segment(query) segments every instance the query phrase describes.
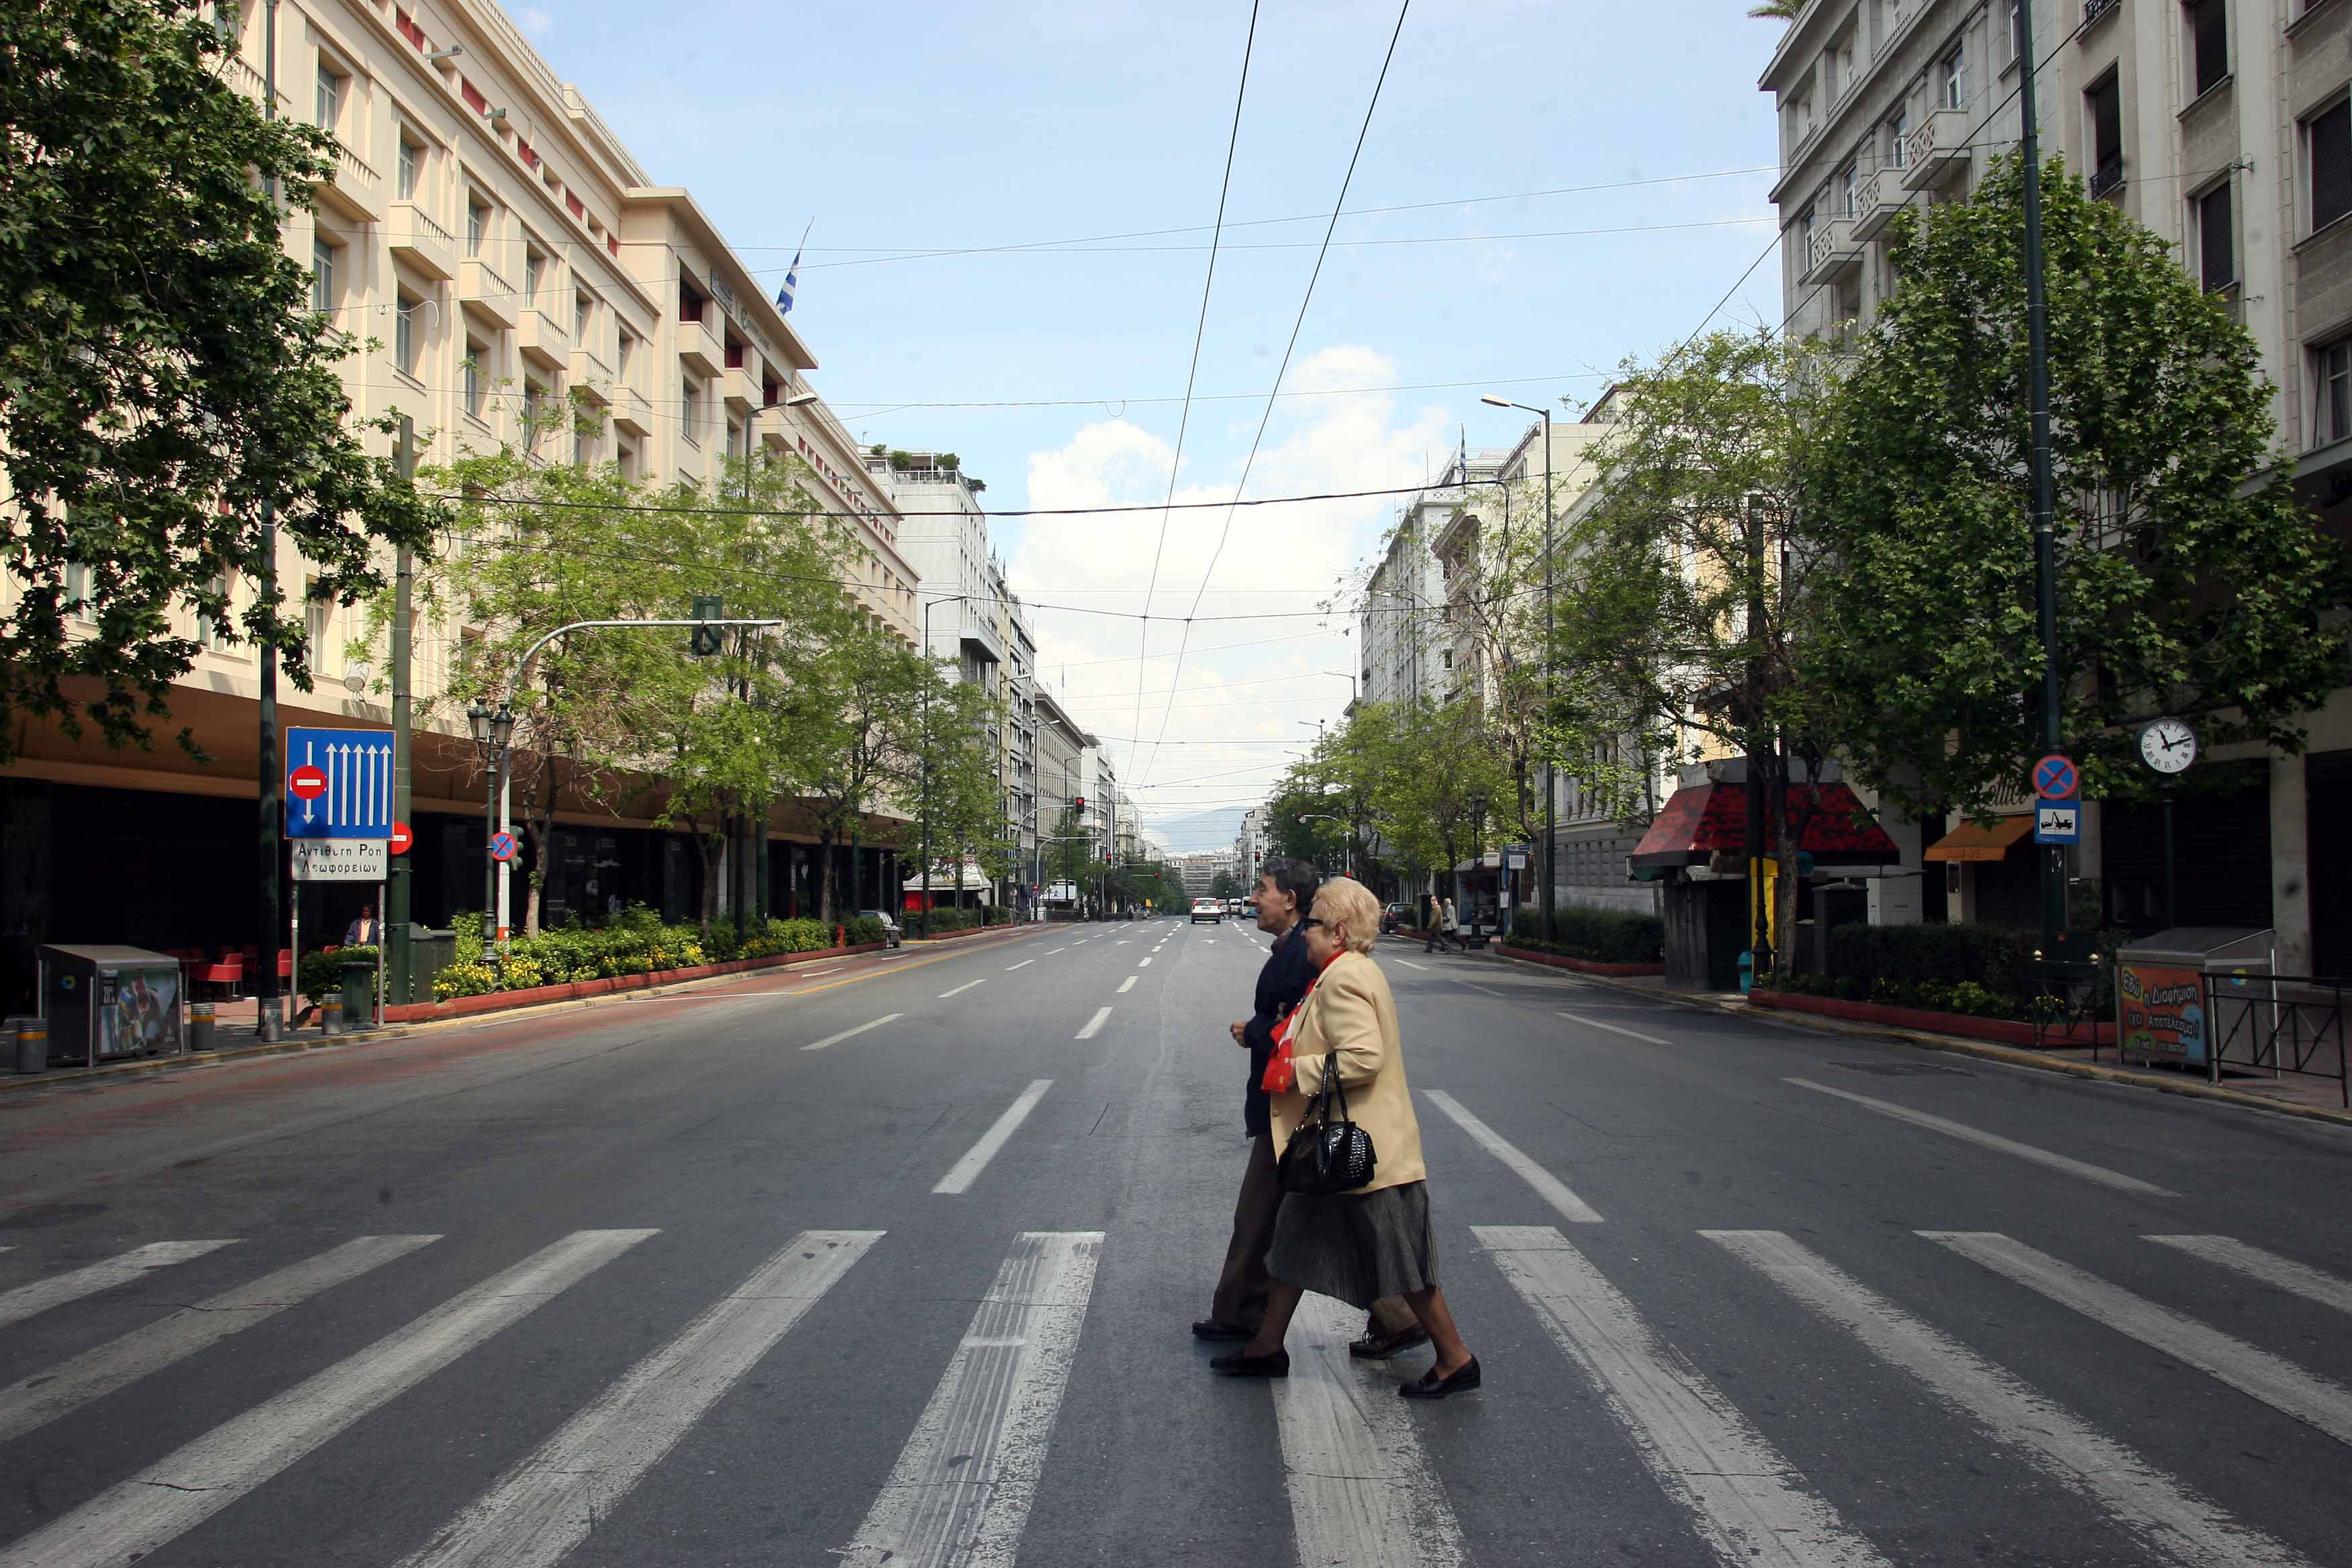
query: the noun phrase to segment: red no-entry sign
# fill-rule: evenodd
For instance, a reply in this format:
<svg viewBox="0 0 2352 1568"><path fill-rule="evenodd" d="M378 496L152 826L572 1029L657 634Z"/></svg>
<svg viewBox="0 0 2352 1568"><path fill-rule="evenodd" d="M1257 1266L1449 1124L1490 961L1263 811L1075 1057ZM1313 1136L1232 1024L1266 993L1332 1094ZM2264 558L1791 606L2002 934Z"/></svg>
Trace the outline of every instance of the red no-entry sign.
<svg viewBox="0 0 2352 1568"><path fill-rule="evenodd" d="M388 842L389 853L395 855L405 854L413 845L413 836L408 824L395 821L391 827Z"/></svg>
<svg viewBox="0 0 2352 1568"><path fill-rule="evenodd" d="M315 800L324 794L329 783L326 773L318 767L307 764L294 769L288 776L288 792L299 799L306 801Z"/></svg>

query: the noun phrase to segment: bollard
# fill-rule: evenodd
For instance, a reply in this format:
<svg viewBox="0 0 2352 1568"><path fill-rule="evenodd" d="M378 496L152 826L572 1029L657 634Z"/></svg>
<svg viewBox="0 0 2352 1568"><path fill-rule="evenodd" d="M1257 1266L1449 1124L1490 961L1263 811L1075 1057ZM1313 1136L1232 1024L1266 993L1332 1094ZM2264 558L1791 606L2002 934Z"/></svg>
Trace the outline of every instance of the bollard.
<svg viewBox="0 0 2352 1568"><path fill-rule="evenodd" d="M215 1003L209 1001L196 1001L190 1004L187 1049L192 1053L207 1052L214 1048L214 1037L215 1023Z"/></svg>
<svg viewBox="0 0 2352 1568"><path fill-rule="evenodd" d="M322 1036L335 1036L341 1032L342 1000L340 993L331 993L318 1002L320 1032Z"/></svg>
<svg viewBox="0 0 2352 1568"><path fill-rule="evenodd" d="M16 1071L20 1074L37 1074L47 1070L47 1034L46 1020L37 1016L25 1016L15 1019Z"/></svg>

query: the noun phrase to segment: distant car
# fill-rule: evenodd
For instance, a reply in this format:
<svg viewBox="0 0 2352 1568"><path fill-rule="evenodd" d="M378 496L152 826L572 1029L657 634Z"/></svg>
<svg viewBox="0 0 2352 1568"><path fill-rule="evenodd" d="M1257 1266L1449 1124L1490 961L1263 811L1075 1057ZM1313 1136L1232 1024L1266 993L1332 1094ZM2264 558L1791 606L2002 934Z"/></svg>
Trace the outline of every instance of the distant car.
<svg viewBox="0 0 2352 1568"><path fill-rule="evenodd" d="M1192 901L1191 912L1191 923L1198 923L1204 920L1212 923L1221 923L1223 911L1223 900L1213 898L1199 898Z"/></svg>
<svg viewBox="0 0 2352 1568"><path fill-rule="evenodd" d="M1381 934L1390 934L1405 928L1412 916L1411 906L1401 902L1391 902L1384 907L1381 922Z"/></svg>
<svg viewBox="0 0 2352 1568"><path fill-rule="evenodd" d="M881 910L866 910L856 911L858 917L878 920L884 928L886 947L891 949L899 948L903 940L902 929L890 913Z"/></svg>

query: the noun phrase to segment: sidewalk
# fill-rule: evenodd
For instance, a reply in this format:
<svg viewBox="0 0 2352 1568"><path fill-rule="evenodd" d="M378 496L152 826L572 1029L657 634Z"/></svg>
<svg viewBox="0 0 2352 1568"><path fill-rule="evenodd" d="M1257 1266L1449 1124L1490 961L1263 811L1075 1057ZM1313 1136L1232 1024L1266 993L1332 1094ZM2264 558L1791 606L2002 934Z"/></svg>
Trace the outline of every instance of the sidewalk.
<svg viewBox="0 0 2352 1568"><path fill-rule="evenodd" d="M2161 1064L2120 1065L2113 1047L2103 1048L2096 1062L2089 1047L2021 1048L1967 1037L1885 1025L1852 1022L1790 1009L1752 1005L1738 993L1703 993L1669 989L1659 975L1625 978L1577 974L1582 984L1639 994L1664 1004L1719 1013L1746 1019L1969 1056L2032 1069L2122 1084L2352 1126L2352 1111L2341 1106L2335 1079L2284 1075L2270 1077L2226 1070L2220 1086L2206 1082L2202 1068L2178 1068ZM1556 974L1562 972L1488 952L1477 953L1492 962Z"/></svg>

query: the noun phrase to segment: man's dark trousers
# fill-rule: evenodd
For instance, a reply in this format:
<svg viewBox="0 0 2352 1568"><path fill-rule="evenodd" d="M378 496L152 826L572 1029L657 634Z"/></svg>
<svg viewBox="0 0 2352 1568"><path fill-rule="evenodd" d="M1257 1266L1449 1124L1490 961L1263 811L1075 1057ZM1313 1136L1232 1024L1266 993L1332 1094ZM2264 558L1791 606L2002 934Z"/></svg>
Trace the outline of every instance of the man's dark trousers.
<svg viewBox="0 0 2352 1568"><path fill-rule="evenodd" d="M1271 1133L1261 1133L1253 1136L1236 1204L1228 1251L1213 1299L1212 1314L1218 1321L1255 1329L1264 1320L1270 1279L1265 1264L1283 1196L1277 1179Z"/></svg>

